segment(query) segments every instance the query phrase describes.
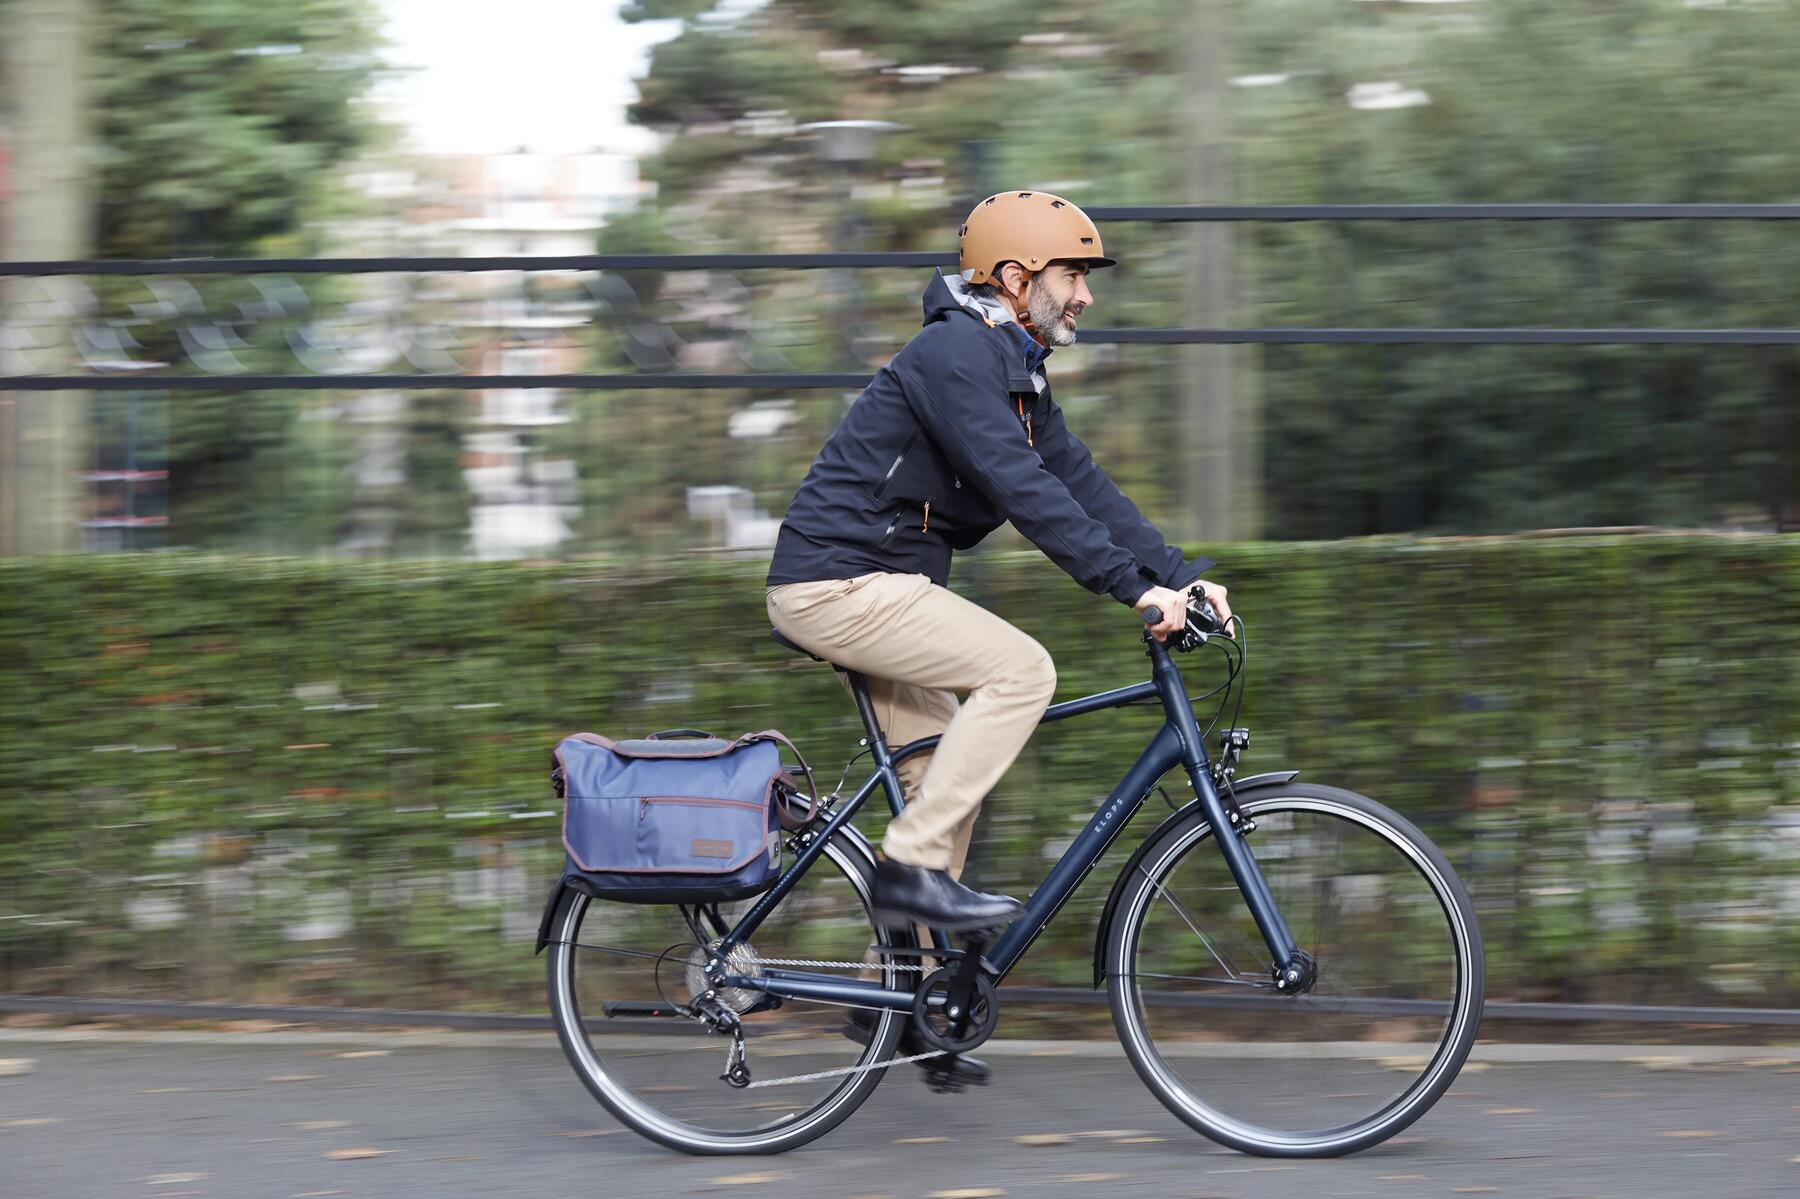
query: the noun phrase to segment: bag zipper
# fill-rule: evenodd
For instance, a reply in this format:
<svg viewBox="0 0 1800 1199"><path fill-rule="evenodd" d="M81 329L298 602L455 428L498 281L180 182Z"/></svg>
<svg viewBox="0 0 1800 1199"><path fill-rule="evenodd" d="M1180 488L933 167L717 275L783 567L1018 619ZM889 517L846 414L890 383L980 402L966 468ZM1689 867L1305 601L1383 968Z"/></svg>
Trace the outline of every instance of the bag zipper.
<svg viewBox="0 0 1800 1199"><path fill-rule="evenodd" d="M710 797L691 797L666 796L662 797L639 797L641 820L645 810L652 804L669 804L711 806L728 806L760 811L765 809L765 805L747 801Z"/></svg>

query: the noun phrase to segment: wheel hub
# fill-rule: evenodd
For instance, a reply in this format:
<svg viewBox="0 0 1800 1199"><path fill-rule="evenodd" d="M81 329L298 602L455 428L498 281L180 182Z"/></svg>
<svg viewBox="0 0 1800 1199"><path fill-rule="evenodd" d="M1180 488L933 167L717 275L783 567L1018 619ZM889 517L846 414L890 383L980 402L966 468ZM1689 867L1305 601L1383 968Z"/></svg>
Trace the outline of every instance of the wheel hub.
<svg viewBox="0 0 1800 1199"><path fill-rule="evenodd" d="M746 1012L764 996L761 991L740 987L714 987L707 977L707 963L717 959L717 950L723 939L718 937L704 947L695 946L685 962L684 978L691 1004L709 995L721 1006L739 1014ZM748 943L739 942L723 961L724 973L741 977L756 978L763 972L760 957Z"/></svg>
<svg viewBox="0 0 1800 1199"><path fill-rule="evenodd" d="M1317 962L1303 950L1296 949L1292 958L1286 966L1277 965L1272 968L1272 975L1276 989L1284 994L1297 995L1308 993L1317 982Z"/></svg>

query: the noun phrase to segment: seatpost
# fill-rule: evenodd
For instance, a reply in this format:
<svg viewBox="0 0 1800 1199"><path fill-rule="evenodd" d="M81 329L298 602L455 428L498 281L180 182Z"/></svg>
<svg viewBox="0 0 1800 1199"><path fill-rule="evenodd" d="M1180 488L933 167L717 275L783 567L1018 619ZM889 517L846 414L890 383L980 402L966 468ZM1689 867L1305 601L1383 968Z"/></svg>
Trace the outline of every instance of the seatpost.
<svg viewBox="0 0 1800 1199"><path fill-rule="evenodd" d="M892 815L898 816L904 808L903 788L893 765L892 758L872 702L865 677L858 671L845 671L851 693L865 728L866 742L887 796Z"/></svg>

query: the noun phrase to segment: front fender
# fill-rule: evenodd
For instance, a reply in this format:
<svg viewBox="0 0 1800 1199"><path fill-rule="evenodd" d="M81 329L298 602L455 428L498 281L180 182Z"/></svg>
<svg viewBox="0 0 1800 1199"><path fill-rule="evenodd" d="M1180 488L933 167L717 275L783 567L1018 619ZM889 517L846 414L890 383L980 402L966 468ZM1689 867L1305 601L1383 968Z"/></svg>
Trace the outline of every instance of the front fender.
<svg viewBox="0 0 1800 1199"><path fill-rule="evenodd" d="M1104 954L1109 930L1126 883L1131 878L1148 849L1159 841L1163 833L1178 822L1183 821L1198 808L1199 800L1195 799L1169 815L1136 848L1121 870L1110 891L1097 925L1093 969L1094 987L1099 988L1103 982L1105 970ZM1249 776L1234 783L1233 792L1242 799L1248 790L1264 786L1284 784L1297 777L1300 771L1276 771Z"/></svg>

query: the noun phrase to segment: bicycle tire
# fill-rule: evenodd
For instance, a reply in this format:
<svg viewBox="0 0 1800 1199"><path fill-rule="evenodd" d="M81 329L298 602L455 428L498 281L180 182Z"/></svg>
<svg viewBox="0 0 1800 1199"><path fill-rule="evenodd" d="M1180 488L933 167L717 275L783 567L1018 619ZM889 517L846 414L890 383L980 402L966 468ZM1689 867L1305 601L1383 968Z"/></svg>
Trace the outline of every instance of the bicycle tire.
<svg viewBox="0 0 1800 1199"><path fill-rule="evenodd" d="M546 971L551 1014L566 1057L588 1091L620 1122L651 1141L694 1155L778 1154L803 1145L834 1129L864 1102L884 1077L886 1065L847 1075L820 1100L789 1118L750 1130L734 1131L702 1128L659 1109L646 1095L635 1092L588 1035L576 984L576 948L584 918L593 907L588 897L572 890L565 895L553 919ZM833 866L845 876L868 916L870 879L864 855L841 832L827 845L808 873ZM883 1012L855 1064L884 1062L891 1057L907 1022L908 1013ZM886 985L904 987L911 976L891 969L897 959L890 956L883 967ZM899 947L913 945L911 934L892 929L886 943ZM743 1095L745 1107L771 1092L733 1091L731 1095ZM870 918L868 944L880 941L879 932ZM721 1051L730 1043L728 1037L713 1037ZM769 920L777 920L783 908L778 906Z"/></svg>
<svg viewBox="0 0 1800 1199"><path fill-rule="evenodd" d="M1426 1013L1447 1007L1440 1034L1410 1080L1389 1101L1362 1116L1317 1129L1278 1129L1249 1122L1208 1100L1170 1064L1173 1039L1160 1048L1151 1032L1141 968L1144 925L1162 883L1191 852L1206 852L1213 830L1200 811L1165 828L1138 859L1140 869L1127 881L1105 939L1108 994L1116 1029L1133 1067L1154 1095L1179 1119L1215 1141L1250 1154L1277 1157L1329 1157L1355 1152L1387 1140L1422 1116L1453 1083L1475 1039L1482 1011L1485 965L1479 926L1469 895L1443 854L1409 821L1367 797L1338 788L1288 782L1237 794L1248 817L1266 826L1281 818L1298 827L1295 814L1341 822L1345 829L1370 832L1396 851L1439 906L1455 965L1454 990L1447 1004L1427 1004ZM1198 988L1199 1005L1254 1009L1264 1021L1294 1020L1280 1006L1307 1002L1261 989L1254 998L1232 988ZM1305 1048L1271 1042L1235 1049L1264 1064L1237 1069L1246 1079L1244 1107L1279 1111L1282 1098L1256 1095L1257 1070L1282 1057L1303 1058ZM1224 1085L1234 1048L1198 1044L1182 1047L1190 1057L1210 1059L1214 1085ZM1324 995L1314 1003L1322 1010L1356 1014L1394 1001ZM1361 1069L1365 1050L1353 1042L1321 1041L1326 1051ZM1410 1073L1413 1057L1372 1058L1384 1071ZM1321 985L1332 968L1332 953L1322 955L1293 929L1302 947L1318 956ZM1245 907L1233 883L1230 896L1215 901ZM1287 916L1280 888L1265 865L1265 874ZM1311 1063L1292 1068L1298 1088ZM1228 964L1211 943L1206 946L1222 967ZM1225 978L1194 978L1195 983L1222 984ZM1257 941L1254 948L1266 959L1268 950ZM1252 833L1249 842L1254 852L1260 834ZM1289 1106L1306 1107L1304 1097ZM1290 1005L1289 1014L1308 1010Z"/></svg>

